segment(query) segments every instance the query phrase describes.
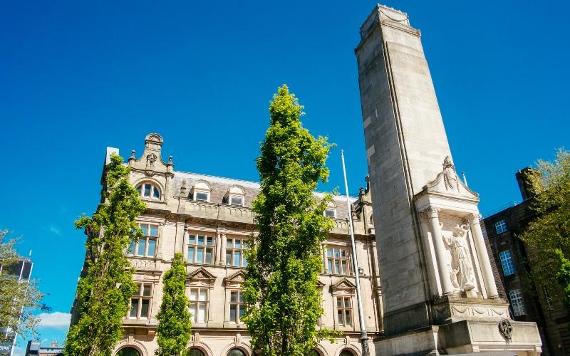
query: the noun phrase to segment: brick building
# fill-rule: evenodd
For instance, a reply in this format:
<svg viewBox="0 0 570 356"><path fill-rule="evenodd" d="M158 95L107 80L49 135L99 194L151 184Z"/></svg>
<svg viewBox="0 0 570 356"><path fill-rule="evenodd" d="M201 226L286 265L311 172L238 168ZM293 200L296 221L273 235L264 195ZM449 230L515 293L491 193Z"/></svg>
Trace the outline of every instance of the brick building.
<svg viewBox="0 0 570 356"><path fill-rule="evenodd" d="M528 248L519 237L533 216L533 212L530 207L532 199L532 192L524 176L531 172L528 168L517 172L516 176L523 201L491 215L484 219L488 238L499 272L500 279L504 286L506 296L510 302L511 314L514 320L536 322L543 341L543 354L548 355L570 355L570 321L567 310L562 300L552 297L548 288L538 290L529 282L529 273L532 268L532 262L528 257Z"/></svg>

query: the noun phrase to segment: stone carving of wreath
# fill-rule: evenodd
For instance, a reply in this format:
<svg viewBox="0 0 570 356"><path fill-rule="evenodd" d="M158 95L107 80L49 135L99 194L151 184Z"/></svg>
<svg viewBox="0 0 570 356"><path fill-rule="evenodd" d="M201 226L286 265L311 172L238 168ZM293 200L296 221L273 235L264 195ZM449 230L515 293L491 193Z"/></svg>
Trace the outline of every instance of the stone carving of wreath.
<svg viewBox="0 0 570 356"><path fill-rule="evenodd" d="M504 338L507 342L510 342L512 338L512 330L513 328L511 323L509 319L503 319L499 321L498 326L499 331Z"/></svg>

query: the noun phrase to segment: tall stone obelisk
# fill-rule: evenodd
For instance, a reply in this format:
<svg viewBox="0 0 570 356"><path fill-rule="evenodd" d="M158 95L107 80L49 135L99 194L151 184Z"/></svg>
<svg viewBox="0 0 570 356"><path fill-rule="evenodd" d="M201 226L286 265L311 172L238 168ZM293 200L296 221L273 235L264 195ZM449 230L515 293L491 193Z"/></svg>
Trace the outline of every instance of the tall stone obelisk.
<svg viewBox="0 0 570 356"><path fill-rule="evenodd" d="M360 28L361 41L356 50L364 128L373 204L382 288L385 309L384 316L385 338L376 344L377 354L428 354L443 350L447 353L489 351L507 348L539 353L541 345L535 323L515 323L509 319L508 303L499 298L479 220L478 195L467 188L457 177L430 73L421 42L420 32L411 26L407 14L378 5ZM467 144L477 144L474 139Z"/></svg>

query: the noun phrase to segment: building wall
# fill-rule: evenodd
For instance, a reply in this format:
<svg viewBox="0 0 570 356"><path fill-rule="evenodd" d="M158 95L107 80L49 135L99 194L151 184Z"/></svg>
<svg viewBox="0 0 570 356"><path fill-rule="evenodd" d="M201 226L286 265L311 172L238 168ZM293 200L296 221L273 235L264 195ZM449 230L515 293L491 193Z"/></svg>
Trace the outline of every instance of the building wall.
<svg viewBox="0 0 570 356"><path fill-rule="evenodd" d="M152 184L160 190L160 198L146 197L147 212L137 220L142 224L150 224L157 227L156 254L147 257L129 253L129 259L135 268L134 281L152 286L149 316L124 317L125 337L117 346L116 352L127 346L135 348L143 355L153 355L157 347L156 330L158 323L156 317L160 308L162 296L162 278L176 252L182 252L187 260L187 292L190 297L191 288L201 288L208 292L206 317L203 322L193 321L192 336L189 346L198 348L207 355L226 355L230 349L237 347L248 355L252 354L245 324L230 320L230 300L232 291L238 291L243 280L243 269L225 263L230 238L248 239L256 232L251 205L259 188L257 183L191 173L174 171L172 162L163 162L161 158L162 137L149 134L145 143L145 150L140 160L132 156L127 163L131 168L130 182L138 187L142 184ZM350 350L356 355L360 355L360 334L353 273L334 273L328 270L326 252L329 247L341 248L349 253L351 247L347 218L346 200L341 197L335 197L331 206L335 213L335 225L323 247L323 271L319 278L323 299L324 314L321 319L321 326L341 331L342 335L332 343L325 341L319 345L319 353L323 355L339 355L342 350ZM361 189L359 197L351 198L353 203L357 257L361 270L361 286L366 328L372 338L377 337L382 329L382 306L369 189ZM211 263L196 263L188 260L190 238L197 235L211 237L213 242ZM352 309L350 325L341 325L337 316L336 297L349 296ZM228 192L243 192L244 206L230 205L226 203ZM198 188L208 187L209 201L195 201L194 194Z"/></svg>
<svg viewBox="0 0 570 356"><path fill-rule="evenodd" d="M532 269L532 262L528 258L527 247L519 237L532 217L530 206L531 199L526 199L521 203L500 211L484 219L490 246L497 265L500 278L504 286L505 297L511 304L511 314L514 319L520 321L536 321L543 343L543 355L570 355L570 321L567 310L560 299L550 297L550 292L543 290L538 290L529 282L529 273ZM501 261L501 255L505 252L510 252L515 272L510 273L508 268ZM521 293L524 310L517 309L516 303L513 299L513 293ZM522 197L529 197L524 193Z"/></svg>

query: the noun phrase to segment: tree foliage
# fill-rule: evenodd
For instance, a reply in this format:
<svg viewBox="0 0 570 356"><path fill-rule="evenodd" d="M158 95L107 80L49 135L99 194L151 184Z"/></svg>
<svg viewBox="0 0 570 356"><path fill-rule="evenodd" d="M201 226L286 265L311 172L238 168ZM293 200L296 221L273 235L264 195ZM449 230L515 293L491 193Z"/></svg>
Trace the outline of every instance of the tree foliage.
<svg viewBox="0 0 570 356"><path fill-rule="evenodd" d="M185 293L186 271L184 259L182 253L176 253L172 262L171 268L165 274L163 280L163 294L161 307L158 316L159 324L157 332L159 348L158 355L162 356L183 355L191 334L191 316L188 309L189 301Z"/></svg>
<svg viewBox="0 0 570 356"><path fill-rule="evenodd" d="M535 216L521 237L529 247L529 254L532 264L531 278L536 285L548 288L557 295L565 294L566 300L570 305L570 170L570 153L560 149L554 162L539 161L536 170L538 174L530 175L534 195L531 207ZM558 284L562 288L551 288Z"/></svg>
<svg viewBox="0 0 570 356"><path fill-rule="evenodd" d="M142 233L134 219L145 211L145 205L135 188L129 182L129 168L122 164L122 157L112 154L111 161L106 168L102 201L92 217L84 216L75 221L75 226L79 229L84 229L86 236L86 258L82 274L78 283L74 312L74 319L70 328L65 347L65 355L103 356L111 354L113 348L122 336L122 319L127 315L130 298L137 289L132 277L132 267L124 254L130 243L141 237Z"/></svg>
<svg viewBox="0 0 570 356"><path fill-rule="evenodd" d="M19 281L19 271L20 257L17 253L14 246L16 241L13 239L7 239L8 231L0 231L0 328L5 328L6 332L0 332L0 342L12 337L15 334L24 335L31 331L35 333L35 327L39 319L33 313L36 308L40 307L40 301L42 296L33 280L29 280Z"/></svg>
<svg viewBox="0 0 570 356"><path fill-rule="evenodd" d="M257 161L257 167L260 175L261 189L253 205L258 230L247 256L246 279L243 288L244 301L247 307L245 321L252 339L252 347L263 355L303 355L316 346L319 340L325 336L326 332L317 328L317 322L322 313L321 292L317 285L319 272L322 268L321 245L334 223L323 214L331 196L318 200L313 193L319 182L327 180L329 172L325 164L330 147L325 137L315 138L301 125L302 107L285 85L279 88L270 105L270 125L261 146L261 153Z"/></svg>

